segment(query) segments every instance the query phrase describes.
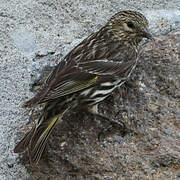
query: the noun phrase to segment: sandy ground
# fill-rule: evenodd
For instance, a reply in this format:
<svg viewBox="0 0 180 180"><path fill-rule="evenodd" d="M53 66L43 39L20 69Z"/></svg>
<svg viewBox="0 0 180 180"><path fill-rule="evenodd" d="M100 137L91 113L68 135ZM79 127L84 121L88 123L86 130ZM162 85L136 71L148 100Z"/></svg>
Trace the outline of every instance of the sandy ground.
<svg viewBox="0 0 180 180"><path fill-rule="evenodd" d="M1 58L0 69L0 137L0 180L23 179L28 179L30 176L25 167L19 162L18 155L14 154L12 151L19 138L18 134L29 120L30 111L23 110L20 105L26 100L34 95L29 89L35 78L39 77L39 72L45 65L57 63L53 61L46 61L46 57L37 61L37 56L46 56L48 60L52 53L63 56L76 44L86 37L86 36L100 28L116 12L126 9L137 10L145 14L150 21L150 26L154 34L163 34L173 29L180 27L180 0L136 0L132 1L118 0L89 0L85 1L81 0L52 0L1 0L0 7L0 54Z"/></svg>

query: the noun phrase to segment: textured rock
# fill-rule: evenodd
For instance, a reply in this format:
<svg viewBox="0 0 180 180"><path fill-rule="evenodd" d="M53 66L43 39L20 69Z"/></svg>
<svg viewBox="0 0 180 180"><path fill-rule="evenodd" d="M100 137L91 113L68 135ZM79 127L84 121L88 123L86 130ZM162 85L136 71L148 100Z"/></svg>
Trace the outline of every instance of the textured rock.
<svg viewBox="0 0 180 180"><path fill-rule="evenodd" d="M113 127L110 132L100 143L97 139L99 132L108 125L102 121L96 121L91 117L86 114L74 112L66 117L63 124L58 125L50 138L47 150L42 161L37 168L33 168L28 165L28 160L24 157L22 160L28 170L32 173L32 177L40 177L45 175L51 179L123 179L146 179L147 177L150 179L174 179L179 176L180 160L180 138L179 133L180 113L179 98L180 86L180 65L179 61L180 49L180 31L176 30L165 35L156 37L156 43L149 42L141 47L143 51L141 55L140 61L131 79L121 88L115 92L107 99L99 105L100 111L115 121L123 121L131 131L122 136L121 131Z"/></svg>
<svg viewBox="0 0 180 180"><path fill-rule="evenodd" d="M150 0L133 1L115 0L91 0L85 1L61 0L2 0L0 4L0 55L1 59L0 68L0 140L0 179L4 180L9 179L79 179L176 179L180 178L179 163L180 153L179 135L180 121L180 95L179 91L180 69L179 57L180 53L180 39L179 30L167 33L171 30L179 27L180 7L179 0ZM106 124L84 114L74 112L65 119L62 125L57 126L50 139L44 158L37 167L30 167L27 156L15 155L12 151L16 143L28 128L25 124L38 117L37 110L23 110L20 105L34 94L29 90L35 79L40 76L42 68L47 65L54 65L73 47L88 35L98 29L115 13L123 9L129 9L141 11L149 18L152 31L156 34L167 34L158 37L155 47L150 43L145 44L141 59L136 71L125 87L115 93L99 106L100 111L117 121L123 120L128 128L133 131L122 136L118 129L112 129L108 136L104 138L102 142L97 142L97 135Z"/></svg>

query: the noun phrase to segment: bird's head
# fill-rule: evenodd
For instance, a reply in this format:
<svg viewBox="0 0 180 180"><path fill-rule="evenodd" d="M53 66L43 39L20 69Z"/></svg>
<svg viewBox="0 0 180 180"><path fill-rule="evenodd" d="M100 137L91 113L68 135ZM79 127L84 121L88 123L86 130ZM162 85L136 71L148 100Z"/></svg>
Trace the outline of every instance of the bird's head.
<svg viewBox="0 0 180 180"><path fill-rule="evenodd" d="M134 11L120 11L120 12L116 14L109 20L108 24L116 35L123 41L126 41L138 44L143 38L145 38L152 39L152 35L150 33L148 29L148 22L144 15L141 14L141 13Z"/></svg>

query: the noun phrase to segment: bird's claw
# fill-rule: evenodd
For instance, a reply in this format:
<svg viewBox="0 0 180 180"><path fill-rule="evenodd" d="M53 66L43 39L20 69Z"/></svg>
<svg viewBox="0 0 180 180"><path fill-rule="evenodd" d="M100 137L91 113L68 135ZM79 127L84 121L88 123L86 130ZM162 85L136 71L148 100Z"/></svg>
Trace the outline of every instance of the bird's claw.
<svg viewBox="0 0 180 180"><path fill-rule="evenodd" d="M121 122L110 121L110 125L107 127L102 129L100 133L98 135L98 139L100 142L103 138L104 137L107 135L112 133L112 130L117 130L115 131L120 132L121 136L124 136L125 135L127 131L126 131L127 129L124 123L125 122L119 121Z"/></svg>

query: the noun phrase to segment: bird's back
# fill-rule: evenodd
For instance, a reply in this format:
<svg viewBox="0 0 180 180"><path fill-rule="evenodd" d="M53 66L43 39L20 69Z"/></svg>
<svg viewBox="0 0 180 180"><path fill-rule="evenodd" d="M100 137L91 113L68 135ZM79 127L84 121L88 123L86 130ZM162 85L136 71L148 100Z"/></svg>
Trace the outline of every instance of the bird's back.
<svg viewBox="0 0 180 180"><path fill-rule="evenodd" d="M46 87L40 91L35 97L25 103L24 107L28 107L61 97L61 96L70 94L76 91L67 91L67 93L58 93L52 99L51 94L57 92L53 90L57 87L59 88L58 91L61 91L61 87L66 83L70 82L75 76L79 77L79 81L84 81L83 77L87 77L87 82L96 77L90 70L89 72L83 71L83 66L79 66L83 63L97 61L101 60L114 62L125 63L130 61L135 62L137 57L137 51L136 46L128 46L126 43L122 42L120 38L116 37L110 29L106 26L101 29L101 30L97 32L92 34L84 40L65 56L50 74L46 81ZM81 90L92 85L89 85L85 85L76 90ZM62 88L62 91L66 91L65 89Z"/></svg>

